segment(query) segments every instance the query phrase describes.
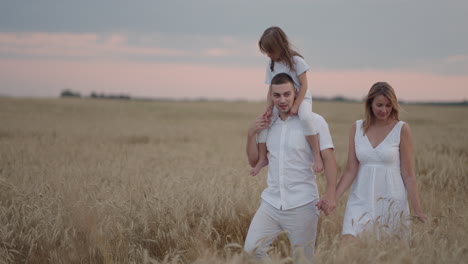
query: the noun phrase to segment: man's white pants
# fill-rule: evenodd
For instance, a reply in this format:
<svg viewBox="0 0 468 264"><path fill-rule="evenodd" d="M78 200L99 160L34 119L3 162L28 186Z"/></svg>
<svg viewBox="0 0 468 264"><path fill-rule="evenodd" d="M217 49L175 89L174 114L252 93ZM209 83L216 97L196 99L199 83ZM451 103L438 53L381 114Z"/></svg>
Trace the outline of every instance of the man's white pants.
<svg viewBox="0 0 468 264"><path fill-rule="evenodd" d="M244 247L245 251L256 256L258 258L262 258L267 257L267 251L271 243L272 243L281 231L286 231L295 255L299 248L303 248L304 256L311 261L313 257L319 212L315 205L316 201L307 204L299 207L288 210L280 210L275 208L263 200L253 219L249 228Z"/></svg>

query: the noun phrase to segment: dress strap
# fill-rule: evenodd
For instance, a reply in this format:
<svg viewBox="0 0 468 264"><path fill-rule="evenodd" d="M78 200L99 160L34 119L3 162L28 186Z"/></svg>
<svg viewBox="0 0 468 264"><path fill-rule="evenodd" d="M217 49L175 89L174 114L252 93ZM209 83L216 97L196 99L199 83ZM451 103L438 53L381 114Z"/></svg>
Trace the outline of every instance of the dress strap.
<svg viewBox="0 0 468 264"><path fill-rule="evenodd" d="M400 120L397 125L399 126L398 129L399 133L401 133L401 130L403 126L405 123L405 122Z"/></svg>
<svg viewBox="0 0 468 264"><path fill-rule="evenodd" d="M360 129L361 130L363 122L363 120L357 120L356 123L356 131L357 133Z"/></svg>
<svg viewBox="0 0 468 264"><path fill-rule="evenodd" d="M356 130L355 132L357 137L357 135L361 135L362 137L363 133L363 127L362 129L363 121L363 120L357 120L356 123Z"/></svg>
<svg viewBox="0 0 468 264"><path fill-rule="evenodd" d="M363 132L362 128L363 120L358 120L356 122L356 126L355 135L354 137L355 143L358 143L362 141L363 136Z"/></svg>
<svg viewBox="0 0 468 264"><path fill-rule="evenodd" d="M393 129L394 130L396 130L391 132L394 132L394 137L393 137L395 141L399 143L400 141L401 132L402 128L405 123L404 121L398 121L398 122Z"/></svg>

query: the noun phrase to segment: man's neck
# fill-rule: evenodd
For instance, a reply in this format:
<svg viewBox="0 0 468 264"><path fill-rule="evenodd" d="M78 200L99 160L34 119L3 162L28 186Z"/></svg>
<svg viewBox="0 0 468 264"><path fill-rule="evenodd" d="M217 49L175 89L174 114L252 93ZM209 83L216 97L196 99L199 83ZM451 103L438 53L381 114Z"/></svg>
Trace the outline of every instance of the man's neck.
<svg viewBox="0 0 468 264"><path fill-rule="evenodd" d="M284 121L289 117L289 111L288 113L284 113L280 112L279 115L280 119Z"/></svg>

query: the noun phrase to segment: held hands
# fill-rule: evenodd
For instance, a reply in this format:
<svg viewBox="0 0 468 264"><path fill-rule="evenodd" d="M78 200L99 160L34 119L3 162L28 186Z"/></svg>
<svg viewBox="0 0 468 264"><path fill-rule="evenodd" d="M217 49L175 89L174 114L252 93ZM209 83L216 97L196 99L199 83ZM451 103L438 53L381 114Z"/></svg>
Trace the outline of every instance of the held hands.
<svg viewBox="0 0 468 264"><path fill-rule="evenodd" d="M316 204L317 208L325 213L326 217L327 216L333 212L336 207L336 201L335 197L327 197L329 196L325 193L322 197Z"/></svg>

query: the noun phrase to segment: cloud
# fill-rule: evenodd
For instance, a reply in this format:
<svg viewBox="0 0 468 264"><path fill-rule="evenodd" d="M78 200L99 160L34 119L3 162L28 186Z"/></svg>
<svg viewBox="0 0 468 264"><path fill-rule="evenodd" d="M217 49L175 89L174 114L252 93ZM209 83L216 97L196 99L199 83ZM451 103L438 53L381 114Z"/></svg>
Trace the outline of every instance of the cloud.
<svg viewBox="0 0 468 264"><path fill-rule="evenodd" d="M148 55L166 57L186 56L189 52L183 50L157 47L141 47L129 45L127 36L119 34L113 34L106 36L88 33L84 34L54 33L34 33L0 33L0 56L30 58L39 57L49 59L55 59L59 58L66 59L83 59L83 58L100 60L104 58L111 59L123 58L129 56L135 56Z"/></svg>
<svg viewBox="0 0 468 264"><path fill-rule="evenodd" d="M464 63L468 62L468 55L458 55L456 56L450 56L444 59L446 60L443 60L447 63Z"/></svg>
<svg viewBox="0 0 468 264"><path fill-rule="evenodd" d="M342 95L350 98L361 99L365 96L370 88L375 82L384 81L388 82L396 91L398 98L411 101L433 101L468 100L468 76L446 75L403 70L385 71L368 69L361 71L322 71L311 73L310 83L313 94L324 95Z"/></svg>
<svg viewBox="0 0 468 264"><path fill-rule="evenodd" d="M218 63L229 64L234 62L241 63L244 57L244 62L249 63L252 59L260 57L253 42L242 41L230 36L223 36L207 38L202 36L153 34L141 35L116 33L112 34L80 33L61 33L31 32L29 33L0 33L0 58L21 58L25 59L40 58L44 59L81 60L135 61L158 62L165 62L170 63L175 61L180 62ZM173 43L184 43L179 45Z"/></svg>
<svg viewBox="0 0 468 264"><path fill-rule="evenodd" d="M419 67L420 72L430 70L437 73L467 75L467 69L449 65L445 68L437 65L445 58L455 56L468 56L467 1L406 0L388 1L361 0L357 1L294 1L294 5L287 1L215 1L211 0L179 1L143 0L133 3L123 0L78 1L68 0L42 0L38 1L4 1L0 9L0 32L46 32L50 34L74 33L95 35L99 41L114 35L122 35L128 39L105 40L123 46L125 50L102 48L98 51L99 59L106 56L126 60L132 57L141 61L188 62L219 64L255 65L260 57L256 42L265 28L274 25L281 26L311 65L332 70L360 70L368 68L386 70ZM16 51L10 47L5 52ZM128 50L129 46L137 50Z"/></svg>
<svg viewBox="0 0 468 264"><path fill-rule="evenodd" d="M189 63L144 63L123 61L117 62L103 60L85 61L3 59L0 62L0 78L2 82L0 94L39 96L58 96L61 90L68 88L86 95L92 92L117 93L129 94L133 97L172 98L209 98L265 100L267 86L263 83L265 69L261 67L226 65L204 65ZM331 97L339 95L357 99L364 98L372 84L378 81L387 81L394 87L400 99L414 101L443 101L468 99L468 76L446 76L427 73L400 71L393 71L368 70L364 71L314 71L308 72L309 86L314 96L322 96Z"/></svg>

